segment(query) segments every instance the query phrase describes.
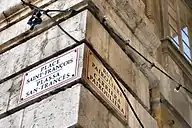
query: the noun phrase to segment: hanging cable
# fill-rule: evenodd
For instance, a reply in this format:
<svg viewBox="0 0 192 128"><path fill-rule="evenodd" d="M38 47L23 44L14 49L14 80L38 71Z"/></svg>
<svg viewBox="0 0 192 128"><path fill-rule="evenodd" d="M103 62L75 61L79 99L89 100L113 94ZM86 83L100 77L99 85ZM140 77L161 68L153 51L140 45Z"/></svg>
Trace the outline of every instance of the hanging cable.
<svg viewBox="0 0 192 128"><path fill-rule="evenodd" d="M21 0L23 3L24 4L28 6L32 9L38 9L38 10L43 12L43 14L44 14L50 18L53 22L55 22L58 27L67 35L76 42L79 43L79 41L77 40L62 28L62 26L54 19L48 14L48 12L52 12L56 11L63 12L69 11L69 9L65 10L43 10L34 5L33 5L29 3L24 2L26 1ZM144 126L138 116L132 105L128 99L125 93L122 88L119 84L114 75L109 71L115 81L120 89L126 100L131 109L137 120L141 126L143 128L144 128ZM73 11L75 10L70 10Z"/></svg>
<svg viewBox="0 0 192 128"><path fill-rule="evenodd" d="M31 29L30 27L31 31L33 29L35 25L40 24L42 21L43 20L38 19L40 20L32 20L34 19L33 17L41 18L40 17L41 16L40 12L44 12L42 13L44 14L52 20L63 32L77 43L79 43L79 41L77 40L62 28L60 24L53 18L48 14L48 12L55 11L63 12L64 13L69 12L73 13L75 11L71 9L61 10L45 10L41 9L38 7L26 2L23 0L20 1L24 2L22 3L30 7L33 11L32 17L29 19L28 24L31 25ZM37 22L40 21L41 21L41 22ZM39 13L39 16L38 15Z"/></svg>
<svg viewBox="0 0 192 128"><path fill-rule="evenodd" d="M53 22L55 22L58 27L68 36L77 43L79 43L79 41L77 40L67 32L66 32L58 22L47 13L47 11L44 11L44 14L50 18Z"/></svg>
<svg viewBox="0 0 192 128"><path fill-rule="evenodd" d="M128 43L126 43L126 41L121 37L117 34L111 26L108 25L110 24L104 23L107 24L116 36L122 40L123 40L124 43L134 51L146 61L151 65L151 68L154 67L166 76L171 80L177 84L178 86L174 89L178 91L179 91L180 88L182 88L189 93L192 94L192 92L177 81L174 79L167 73L161 69L152 62L149 60L144 56ZM75 11L73 10L68 9L66 10L43 10L29 3L24 2L26 1L21 0L23 3L24 4L28 6L32 9L38 9L44 13L46 15L54 22L55 22L58 27L67 35L76 42L78 43L79 41L77 40L63 29L60 24L47 13L49 12L53 12L57 11L60 12L64 12ZM136 116L136 114L132 106L127 98L126 99L132 110L138 121L143 128L143 126L141 122L138 118L138 116ZM114 79L116 80L115 77ZM121 88L119 85L118 86ZM123 93L124 95L124 92Z"/></svg>
<svg viewBox="0 0 192 128"><path fill-rule="evenodd" d="M126 42L128 41L126 41L118 34L117 33L106 21L104 16L103 22L104 20L103 24L104 23L105 28L106 28L112 32L115 36L119 38L119 40L120 40L126 44L126 46L130 47L130 48L140 56L147 62L151 65L151 68L154 67L162 73L167 77L178 85L176 88L178 89L177 93L181 87L182 88L188 92L188 93L192 94L192 92L188 89L173 78L167 73L161 69L157 66L154 64L156 63L154 63L149 60L138 51L128 43Z"/></svg>
<svg viewBox="0 0 192 128"><path fill-rule="evenodd" d="M150 61L144 56L129 44L127 45L133 50L145 60L149 63L151 64L151 68L154 67L169 78L170 79L177 84L179 85L177 87L181 86L181 87L189 93L192 94L192 92L181 84L174 79L168 74L164 71L162 70L153 63ZM50 18L50 15L47 15L47 12L55 12L53 11L66 12L70 10L48 10L46 11L39 8L38 7L26 2L23 0L21 0L23 4L24 4L26 5L32 9L39 9L41 11L45 12L46 15ZM121 37L114 31L113 31L118 37L126 43L126 41ZM57 26L61 29L63 29L62 31L64 30L64 33L66 33L66 31L57 23ZM54 22L56 22L58 22L54 20L56 19L51 18ZM113 30L113 29L111 26L110 28ZM73 41L77 41L76 39ZM70 38L71 36L73 40L73 38L71 35ZM107 25L109 26L108 23Z"/></svg>
<svg viewBox="0 0 192 128"><path fill-rule="evenodd" d="M110 73L113 79L114 79L118 86L120 90L123 94L123 95L125 98L133 113L139 123L142 128L144 128L144 126L140 119L139 118L137 114L132 105L127 96L124 92L124 90L123 90L115 76L113 75L114 74L109 71L111 70L108 70Z"/></svg>

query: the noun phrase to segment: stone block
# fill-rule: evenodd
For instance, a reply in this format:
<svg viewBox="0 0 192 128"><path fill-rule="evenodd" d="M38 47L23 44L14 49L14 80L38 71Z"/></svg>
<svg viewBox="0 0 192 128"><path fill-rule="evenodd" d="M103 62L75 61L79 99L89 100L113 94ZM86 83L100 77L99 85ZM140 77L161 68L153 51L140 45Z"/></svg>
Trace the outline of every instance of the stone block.
<svg viewBox="0 0 192 128"><path fill-rule="evenodd" d="M149 107L149 97L148 82L144 75L137 69L133 63L129 58L122 50L118 45L110 36L106 30L104 28L94 17L91 13L88 13L88 17L86 35L86 41L87 39L89 43L90 42L93 47L106 62L113 68L116 72L126 83L135 93L139 95L139 97L145 105ZM136 86L142 86L144 91L142 91L138 88L136 91ZM139 81L138 77L142 77L140 78L146 82L139 82ZM135 75L136 73L134 72L139 72L140 75ZM142 95L140 94L145 93ZM97 36L95 35L96 33L97 35ZM132 67L134 66L135 68Z"/></svg>
<svg viewBox="0 0 192 128"><path fill-rule="evenodd" d="M170 90L171 92L169 85L168 87L170 80L166 78L168 77L166 76L159 71L158 69L154 68L152 68L152 72L155 74L156 74L157 79L161 82L159 83L161 92L164 96L165 97L167 97L168 99L169 95Z"/></svg>
<svg viewBox="0 0 192 128"><path fill-rule="evenodd" d="M81 84L77 84L69 88L64 91L60 92L41 101L26 108L25 107L24 114L22 124L22 128L37 127L44 128L44 127L48 128L53 127L60 127L64 128L74 126L74 127L93 128L101 128L99 127L108 128L128 128L128 126L121 123L98 99L87 89Z"/></svg>
<svg viewBox="0 0 192 128"><path fill-rule="evenodd" d="M2 31L1 30L1 34L0 37L1 41L0 45L5 43L6 42L11 41L14 37L14 42L15 41L19 39L15 38L16 37L29 30L30 26L26 24L28 23L27 22L31 16L29 16L27 17L26 18L21 20L13 25ZM69 0L67 1L58 1L46 7L45 9L59 9L64 10L68 8L73 6L73 5L77 4L83 0L70 0L70 3ZM45 21L49 19L47 16L43 15L42 16L43 21ZM52 16L54 16L59 13L55 12L53 13L48 13ZM41 25L39 25L39 27L44 27Z"/></svg>
<svg viewBox="0 0 192 128"><path fill-rule="evenodd" d="M162 118L163 116L162 121L163 123L162 124L163 126L161 127L170 127L171 121L175 121L174 122L173 126L176 127L181 128L182 126L179 121L178 121L176 117L174 117L170 111L166 108L167 107L162 104L161 105L161 108Z"/></svg>
<svg viewBox="0 0 192 128"><path fill-rule="evenodd" d="M7 106L7 111L11 110L17 107L19 102L20 102L21 87L22 83L23 75L19 75L14 78L8 81L8 82L11 81L12 81L10 92L10 94L9 101L7 105L8 107ZM6 86L8 85L7 83Z"/></svg>
<svg viewBox="0 0 192 128"><path fill-rule="evenodd" d="M109 48L108 55L109 53L108 57L109 56L108 62L109 64L119 75L128 85L131 89L135 91L136 88L134 87L136 86L134 82L134 71L132 66L133 62L130 59L121 49L115 41L111 38L109 39L111 39L109 44Z"/></svg>
<svg viewBox="0 0 192 128"><path fill-rule="evenodd" d="M150 105L149 101L150 103L149 98L150 100L149 91L149 83L147 79L142 72L138 70L134 64L133 63L132 69L133 67L133 73L135 74L134 77L135 91L137 95L141 100L145 106L146 106L148 110L150 109Z"/></svg>
<svg viewBox="0 0 192 128"><path fill-rule="evenodd" d="M145 17L145 5L142 0L127 0L127 1L134 10L136 11L137 15L139 15L141 17Z"/></svg>
<svg viewBox="0 0 192 128"><path fill-rule="evenodd" d="M110 3L104 0L105 1L101 0L103 1L93 1L98 7L102 13L106 18L107 23L114 29L116 33L117 33L125 40L130 40L130 42L129 42L132 47L143 55L149 60L153 62L154 60L147 49L147 47L145 47L143 43L133 32L121 17L119 17L118 13L113 9ZM136 7L135 1L130 1L126 1L132 5L134 3ZM115 1L111 1L109 2L113 2ZM142 4L141 0L140 3Z"/></svg>
<svg viewBox="0 0 192 128"><path fill-rule="evenodd" d="M88 48L87 48L84 50L88 52L85 53L86 58L84 60L83 80L84 80L87 86L98 98L102 102L105 104L107 104L107 107L113 111L118 118L119 119L126 124L127 120L127 105L126 100L120 88L121 87L123 91L127 92L126 91L126 89L124 87L114 75L113 77L113 75L107 67L107 66L102 63L104 61L102 61ZM119 82L119 86L118 84Z"/></svg>
<svg viewBox="0 0 192 128"><path fill-rule="evenodd" d="M158 128L156 120L139 104L137 100L135 100L135 99L128 91L127 95L129 100L138 116L145 128ZM130 127L131 128L139 128L141 127L134 114L133 113L133 112L129 107L128 111L129 109L129 114L128 112L129 118L127 119L129 119L128 123Z"/></svg>
<svg viewBox="0 0 192 128"><path fill-rule="evenodd" d="M113 8L112 8L110 3L109 3L105 0L96 0L98 1L93 1L95 5L99 8L101 12L106 18L107 23L111 25L109 26L113 26L111 27L115 29L114 30L122 36L125 40L130 38L132 34L131 30L130 30L124 22L117 14Z"/></svg>
<svg viewBox="0 0 192 128"><path fill-rule="evenodd" d="M1 12L5 11L11 7L15 6L15 5L20 3L22 1L18 0L12 0L8 1L4 0L1 0L0 3L1 6L0 11Z"/></svg>
<svg viewBox="0 0 192 128"><path fill-rule="evenodd" d="M100 127L117 128L128 128L128 127L132 128L139 127L138 123L130 109L128 115L129 122L128 120L128 125L125 125L112 114L113 112L108 109L86 88L81 84L77 84L72 86L72 87L48 97L37 103L31 105L20 111L6 117L2 119L0 119L0 123L3 128L13 127L18 128L23 127L21 128L37 127L41 128L48 127L46 128L53 127L68 127L73 126L78 127L80 126L84 128L96 128ZM143 108L134 98L131 94L127 94L130 101L144 125L145 127L150 128L157 128L156 123L154 120Z"/></svg>
<svg viewBox="0 0 192 128"><path fill-rule="evenodd" d="M144 19L146 18L142 19L141 23L134 29L134 36L135 34L140 41L141 43L142 41L143 46L146 47L146 48L151 55L153 55L156 51L158 47L159 47L161 43L159 39L155 34L154 32L154 28L152 27L151 27L150 23L147 23L148 19L146 17L147 21Z"/></svg>
<svg viewBox="0 0 192 128"><path fill-rule="evenodd" d="M27 26L28 19L32 16L28 16L27 18L21 20L15 24L2 31L1 32L0 38L1 40L0 46L1 45L10 40L18 36L28 30L29 30L30 26L28 24Z"/></svg>
<svg viewBox="0 0 192 128"><path fill-rule="evenodd" d="M107 2L109 2L109 3L115 11L124 22L127 26L129 26L132 30L138 26L136 25L140 22L141 18L142 17L139 17L134 9L132 8L127 0L123 0L117 1L119 0L114 0L113 2L108 0Z"/></svg>
<svg viewBox="0 0 192 128"><path fill-rule="evenodd" d="M0 119L0 128L21 128L21 126L23 115L23 110L21 110L17 112L4 118Z"/></svg>
<svg viewBox="0 0 192 128"><path fill-rule="evenodd" d="M81 126L87 128L107 127L112 128L120 127L121 128L127 128L130 126L134 128L138 122L133 118L135 118L129 109L128 119L129 119L128 125L124 125L121 121L116 118L115 114L112 114L113 112L105 107L94 95L85 88L79 84L74 86L49 97L37 103L35 103L25 108L24 113L22 124L21 124L23 128L34 127L56 127L63 126L61 127L77 126L75 127ZM18 107L18 103L20 94L22 79L22 75L20 75L11 80L6 82L11 82L11 89L9 89L11 93L9 102L8 111L14 108ZM153 119L147 112L134 98L130 93L128 97L131 101L131 102L139 115L139 117L145 125L150 128L155 128ZM94 106L91 105L94 101Z"/></svg>
<svg viewBox="0 0 192 128"><path fill-rule="evenodd" d="M190 108L189 111L189 119L192 119L192 108L191 103L192 105L192 99L189 97L188 97L190 105L189 108ZM192 124L192 121L190 121L190 124Z"/></svg>
<svg viewBox="0 0 192 128"><path fill-rule="evenodd" d="M79 121L78 123L81 127L86 128L122 128L128 128L128 126L127 125L123 125L112 113L112 112L107 109L90 91L84 87L81 87L80 103L79 110L79 118L78 116ZM93 104L94 102L94 106Z"/></svg>
<svg viewBox="0 0 192 128"><path fill-rule="evenodd" d="M57 0L58 2L58 7L55 9L59 9L64 10L73 6L77 4L78 4L84 0L64 0L66 1L61 0Z"/></svg>
<svg viewBox="0 0 192 128"><path fill-rule="evenodd" d="M7 81L1 84L0 85L0 89L1 87L0 92L0 114L1 114L7 111L8 103L9 103L10 93L12 92L10 92L12 85L12 80L8 81Z"/></svg>
<svg viewBox="0 0 192 128"><path fill-rule="evenodd" d="M115 0L111 1L107 0L100 2L102 1L98 1L94 0L93 1L105 15L109 15L107 13L111 14L110 13L108 10L111 8L113 9L115 13L112 14L117 15L124 23L133 33L135 37L137 37L140 42L148 51L152 56L154 52L155 53L160 44L160 42L157 36L155 35L154 30L154 26L144 14L140 14L142 13L140 11L144 9L144 6L142 2L140 1L135 1L121 0L119 1ZM108 3L111 7L103 7L103 5L107 5ZM113 18L111 19L115 20L117 19ZM119 22L115 22L118 23L119 25ZM150 41L150 46L149 44ZM106 10L107 12L105 12ZM122 31L124 31L123 29ZM136 7L137 6L139 7ZM147 37L149 38L146 38Z"/></svg>
<svg viewBox="0 0 192 128"><path fill-rule="evenodd" d="M103 59L108 60L109 43L110 37L108 33L106 31L101 25L89 11L87 18L86 33L86 37L85 37L88 42L92 44L97 51L103 58Z"/></svg>
<svg viewBox="0 0 192 128"><path fill-rule="evenodd" d="M45 99L38 103L32 105L26 108L25 107L24 113L22 126L20 127L25 128L37 127L42 128L54 128L52 127L59 128L66 128L74 125L77 124L78 120L79 102L80 98L81 86L82 85L78 84L70 88L69 88L64 91L60 92L57 94L49 97Z"/></svg>

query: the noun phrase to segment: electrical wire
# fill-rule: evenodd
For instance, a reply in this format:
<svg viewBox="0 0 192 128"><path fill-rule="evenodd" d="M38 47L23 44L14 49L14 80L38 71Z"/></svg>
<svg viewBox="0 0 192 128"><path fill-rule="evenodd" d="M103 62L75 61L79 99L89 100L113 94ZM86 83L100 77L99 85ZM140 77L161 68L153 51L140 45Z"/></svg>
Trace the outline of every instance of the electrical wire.
<svg viewBox="0 0 192 128"><path fill-rule="evenodd" d="M115 35L122 40L124 40L122 41L128 45L126 46L128 46L140 56L151 65L151 68L154 67L166 76L171 80L177 84L181 87L186 91L191 94L192 94L192 92L177 81L174 79L167 73L161 69L152 62L149 60L134 48L129 44L127 44L127 42L115 32L113 28L112 27L109 29L112 29ZM63 29L61 25L58 25L60 24L47 13L50 12L56 12L54 11L63 12L69 12L69 10L43 10L29 3L24 2L26 1L21 0L24 4L28 6L32 9L36 8L37 9L38 9L43 12L44 12L44 14L48 16L53 22L55 22L58 27L67 35L76 42L78 43L79 41L77 40L67 32ZM119 87L126 99L128 103L131 108L131 109L136 117L142 128L144 128L143 124L142 123L138 117L135 111L127 97L123 91L123 90L116 79L113 75L112 72L111 74ZM106 23L108 26L110 25Z"/></svg>
<svg viewBox="0 0 192 128"><path fill-rule="evenodd" d="M115 36L119 38L123 43L124 41L124 44L127 44L125 45L129 47L140 56L147 62L151 65L151 68L154 67L166 76L171 80L177 84L178 86L179 88L179 86L183 88L185 90L192 95L192 92L188 89L173 78L167 73L161 69L157 66L154 64L156 63L154 63L149 60L138 51L128 43L126 42L128 41L126 41L118 34L117 33L106 21L104 18L103 22L104 20L105 27L112 31Z"/></svg>
<svg viewBox="0 0 192 128"><path fill-rule="evenodd" d="M63 27L53 18L46 12L44 14L48 16L53 22L55 22L58 27L68 36L77 43L78 43L80 42L76 39L63 29Z"/></svg>
<svg viewBox="0 0 192 128"><path fill-rule="evenodd" d="M77 43L79 43L79 41L77 40L62 28L62 26L52 17L47 13L53 11L58 11L64 13L69 12L70 10L71 14L74 10L70 9L62 10L46 10L40 9L40 8L36 6L26 2L23 0L20 1L24 2L22 3L28 6L32 9L37 9L42 12L44 13L42 14L44 14L48 17L55 23L56 23L57 26L68 36Z"/></svg>
<svg viewBox="0 0 192 128"><path fill-rule="evenodd" d="M192 95L192 92L187 89L187 88L182 86L183 89Z"/></svg>
<svg viewBox="0 0 192 128"><path fill-rule="evenodd" d="M26 1L21 0L24 4L28 6L32 9L37 8L35 9L39 9L39 10L44 12L44 14L48 16L53 22L55 22L58 27L67 35L76 42L79 43L79 41L77 40L67 32L63 29L61 25L58 25L60 24L47 13L48 12L55 11L59 11L57 10L48 10L46 11L41 9L36 6L33 5L29 3L24 2ZM126 100L131 109L137 120L141 126L143 128L144 128L144 126L138 116L132 105L124 92L122 88L119 84L114 75L109 71L115 81L120 89ZM66 10L63 11L61 10L58 12L65 12L69 10L64 11Z"/></svg>
<svg viewBox="0 0 192 128"><path fill-rule="evenodd" d="M144 126L140 119L139 118L131 103L128 98L124 92L124 91L120 85L119 84L119 83L116 78L113 74L113 73L110 72L110 69L109 71L112 77L115 81L117 84L119 88L126 100L131 109L137 120L142 128L144 128Z"/></svg>

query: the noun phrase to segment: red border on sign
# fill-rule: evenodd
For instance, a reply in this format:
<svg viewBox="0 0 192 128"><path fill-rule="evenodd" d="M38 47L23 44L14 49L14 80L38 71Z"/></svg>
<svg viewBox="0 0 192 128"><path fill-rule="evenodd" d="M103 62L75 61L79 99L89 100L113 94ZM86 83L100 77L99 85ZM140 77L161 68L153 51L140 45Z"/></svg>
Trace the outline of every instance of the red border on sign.
<svg viewBox="0 0 192 128"><path fill-rule="evenodd" d="M20 98L20 102L28 101L30 99L36 97L41 93L45 93L45 92L53 89L53 88L62 84L65 82L68 82L73 79L77 78L78 63L79 54L79 50L78 49L80 48L77 48L73 50L63 54L64 55L61 55L57 57L52 60L45 62L47 63L42 64L31 70L27 72L23 75L23 79L21 87L22 87L21 92ZM32 71L33 71L38 68L44 65L57 59L68 54L72 52L76 51L74 52L76 52L76 60L75 71L75 75L72 77L63 81L63 82L56 84L48 88L33 95L28 97L25 99L21 100L22 96L22 94L24 83L25 78L26 74Z"/></svg>

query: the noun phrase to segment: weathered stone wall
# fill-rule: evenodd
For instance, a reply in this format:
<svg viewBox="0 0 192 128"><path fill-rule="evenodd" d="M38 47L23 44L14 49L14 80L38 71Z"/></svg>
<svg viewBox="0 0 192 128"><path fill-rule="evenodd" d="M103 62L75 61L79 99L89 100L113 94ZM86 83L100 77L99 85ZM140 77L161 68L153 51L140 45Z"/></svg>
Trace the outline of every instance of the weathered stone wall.
<svg viewBox="0 0 192 128"><path fill-rule="evenodd" d="M101 25L93 16L91 13L89 13L87 26L86 39L92 44L95 49L103 58L118 74L126 83L137 95L142 101L146 107L148 107L149 110L149 84L147 80L143 74L138 70L134 64L121 49L110 36L107 32ZM139 77L141 79L136 79Z"/></svg>
<svg viewBox="0 0 192 128"><path fill-rule="evenodd" d="M4 80L5 82L1 81L1 86L2 88L1 92L2 102L2 109L1 113L8 113L12 111L14 117L15 111L22 109L18 104L19 97L20 93L20 87L22 79L22 74L27 71L32 67L44 61L51 56L56 54L60 51L71 47L78 44L72 40L64 34L63 34L59 28L55 26L33 38L1 54L1 69L2 73L1 76L1 80L5 79ZM69 19L62 23L61 24L73 37L80 41L86 39L109 64L113 68L117 71L120 76L133 90L133 92L137 93L140 99L140 103L142 102L149 110L149 100L148 83L146 79L143 75L135 66L127 57L110 36L93 16L87 10ZM156 124L154 120L142 106L129 94L129 97L132 98L132 103L134 106L138 106L137 112L141 114L141 119L145 126L155 126ZM20 40L17 36L28 31L25 27L20 30L17 24L21 23L25 26L26 19L22 20L24 21L20 21L13 26L9 27L12 32L15 29L19 30L14 34L2 35L8 37L2 39L3 43L10 42L15 42L12 40L16 35L16 40ZM132 112L129 111L130 119L128 123L130 126L139 125ZM26 108L32 108L29 112L28 112L31 116L27 116L23 115L23 121L26 122L32 118L31 110L33 114L33 106L37 105L35 104ZM26 123L27 125L24 127L30 127L31 125L43 127L49 126L49 124L45 123L46 126L41 126L43 125L35 122L30 123ZM142 84L142 89L137 90L134 84ZM11 118L13 116L8 114L5 118L1 119L2 121ZM118 54L123 57L119 60L114 56ZM100 119L96 120L99 126L103 126L99 120ZM8 33L9 29L5 29L2 33ZM146 113L150 120L145 120L144 114L146 117ZM136 80L137 75L143 79L141 80ZM126 71L131 72L130 76L127 76ZM127 63L132 67L128 67L125 65L121 65ZM99 34L97 37L93 35L94 33ZM116 118L112 116L112 120L117 120ZM114 127L111 123L108 127ZM18 123L20 126L25 124ZM102 37L106 34L106 38ZM110 51L115 51L115 54ZM124 69L119 68L124 66ZM145 93L145 96L140 94ZM41 109L41 105L38 104L38 105ZM39 25L37 29L41 27ZM104 40L108 38L108 41ZM98 47L104 47L101 49ZM107 49L105 52L103 49ZM120 63L114 63L118 61ZM42 105L42 110L44 108ZM91 125L89 123L88 127ZM103 55L106 54L106 57ZM127 58L125 61L124 58ZM84 109L81 110L84 112ZM3 115L0 116L5 117Z"/></svg>
<svg viewBox="0 0 192 128"><path fill-rule="evenodd" d="M124 23L127 29L127 26L129 29L128 34L130 30L135 37L136 39L140 41L145 49L147 49L149 54L153 55L156 51L160 44L160 42L159 38L155 35L154 30L154 26L144 14L141 10L144 10L144 6L142 1L134 1L134 6L132 0L116 0L112 1L108 0L100 0L102 1L93 0L96 5L101 9L104 14L109 15L111 12L108 14L109 13L105 11L112 7L113 10L119 18L117 19L121 19ZM117 20L112 16L114 15L111 15L113 20ZM125 37L129 37L130 39L130 35ZM115 23L118 23L117 25L120 23L117 22ZM109 5L110 7L107 6ZM124 31L126 30L121 30Z"/></svg>
<svg viewBox="0 0 192 128"><path fill-rule="evenodd" d="M68 14L50 13L56 20L60 20L62 27L79 42L72 40L57 27L53 23L47 16L42 16L44 22L40 25L36 27L34 31L30 31L26 23L30 16L30 10L19 1L9 1L1 0L0 3L5 6L0 9L0 12L4 11L0 16L0 49L2 50L0 56L0 99L0 128L13 127L68 127L74 125L77 127L93 128L104 127L114 128L118 127L123 128L127 127L136 128L140 126L129 106L128 109L128 117L127 126L117 119L113 112L109 110L88 90L83 85L79 84L75 85L71 88L59 92L48 97L42 97L38 103L32 102L27 105L19 105L18 103L21 87L22 75L26 72L44 62L85 42L92 46L100 56L113 70L131 91L127 95L143 124L147 128L154 128L158 127L156 122L153 117L148 113L151 109L150 101L151 99L149 89L154 86L150 84L150 79L139 67L145 65L151 67L143 58L143 63L136 65L118 45L97 19L87 10L81 12L76 15L69 18ZM106 16L106 22L112 26L118 34L122 36L124 40L130 40L130 45L161 69L171 74L174 78L179 80L183 84L187 84L177 71L181 72L171 58L167 57L166 63L169 63L169 67L162 66L155 60L157 49L161 43L159 39L155 34L154 25L145 15L145 6L143 2L139 0L93 0L93 2L99 9L102 14ZM159 82L160 91L167 101L174 106L189 124L191 124L191 110L189 102L190 98L186 96L184 91L178 94L172 91L176 85L169 81L171 80L153 67L152 72ZM61 0L47 0L39 1L31 0L32 3L47 9L66 9L70 7L80 8L89 5L85 3L90 0L69 0L65 1ZM83 58L83 50L82 50L80 67L82 68ZM79 77L82 71L79 71Z"/></svg>
<svg viewBox="0 0 192 128"><path fill-rule="evenodd" d="M59 51L72 45L76 43L66 35L56 26L39 35L23 43L0 55L1 64L0 65L0 71L2 72L0 75L1 79L3 79L39 61ZM86 12L82 13L81 13L74 17L60 24L65 27L66 25L65 30L71 34L78 40L83 40L84 38L85 28ZM23 24L23 26L27 26L25 21L21 21ZM13 27L13 29L17 29L20 30L18 27Z"/></svg>
<svg viewBox="0 0 192 128"><path fill-rule="evenodd" d="M120 75L125 81L141 99L144 103L149 109L149 100L148 83L146 79L142 74L126 56L123 52L99 23L94 17L90 14L87 26L87 31L86 39L92 43L100 55L109 62L109 66L110 64ZM58 51L74 44L75 42L71 41L67 36L62 34L61 30L56 27L54 27L49 30L18 46L2 54L1 60L1 72L2 70L1 77L3 79L26 68L27 67L53 54ZM85 12L72 18L61 24L61 25L70 24L64 28L77 39L82 40L84 39L85 27ZM113 54L120 54L119 56L123 58L116 58ZM136 85L143 84L139 88L133 87L136 83ZM98 34L102 35L94 36L96 30ZM103 35L106 35L106 40L103 37ZM139 77L143 79L135 79L139 76ZM103 49L107 49L111 51L106 50L102 51ZM67 44L61 42L65 42L66 39ZM109 52L114 50L117 52ZM107 58L102 53L106 54ZM128 66L129 62L131 67ZM102 46L103 44L103 48L99 48ZM8 58L14 58L12 59L6 59ZM124 60L125 57L128 60ZM15 62L18 65L14 65ZM121 59L117 61L116 59ZM107 39L110 41L106 41ZM115 62L119 61L119 63ZM123 69L119 67L125 68ZM130 74L130 76L126 75Z"/></svg>
<svg viewBox="0 0 192 128"><path fill-rule="evenodd" d="M166 60L165 56L162 56L162 61L159 63L163 63L167 66L168 64L170 67L165 68L167 67L162 66L158 63L149 55L150 51L146 46L145 41L146 40L150 40L155 39L149 36L145 36L145 39L141 39L141 38L137 36L143 35L140 33L135 36L133 36L134 31L132 30L130 26L134 26L134 23L138 23L135 17L135 14L134 16L130 16L131 12L125 12L126 9L123 10L123 7L119 8L116 6L121 6L120 4L116 4L119 2L114 3L116 2L109 1L107 2L103 2L104 4L100 4L101 2L96 3L100 9L105 11L103 11L107 18L107 22L111 24L124 39L129 39L131 40L130 44L150 61L155 63L155 65L159 67L162 71L169 73L173 78L182 84L187 86L188 83L185 82L182 73L180 74L177 73L178 70L182 70L178 66L171 61L167 62L165 62ZM156 69L157 68L152 68L152 71L158 79L160 83L159 82L160 87L160 91L166 99L167 100L171 103L190 125L191 119L190 115L192 114L188 113L191 111L190 105L191 107L189 97L186 91L182 92L184 94L179 94L173 91L175 87L179 86L171 80L161 72ZM133 18L133 20L121 20L127 17L125 16L127 15ZM148 30L153 31L152 27L149 27ZM153 25L149 22L147 22L147 25ZM125 1L128 2L123 6L127 6L129 2ZM131 24L132 23L130 22L134 20L136 21ZM151 47L154 43L150 43ZM116 11L112 11L111 9L112 8ZM143 24L141 24L141 26L146 26ZM154 45L158 47L158 46L159 45L155 44ZM142 20L146 22L144 18ZM158 41L154 40L156 41L154 42L160 42ZM111 3L110 5L107 3ZM101 5L105 5L105 7L103 6ZM154 36L157 38L159 37ZM172 71L172 73L169 72ZM185 104L185 106L182 105ZM114 8L112 7L115 6ZM156 12L159 13L161 12ZM178 68L176 69L173 68Z"/></svg>

